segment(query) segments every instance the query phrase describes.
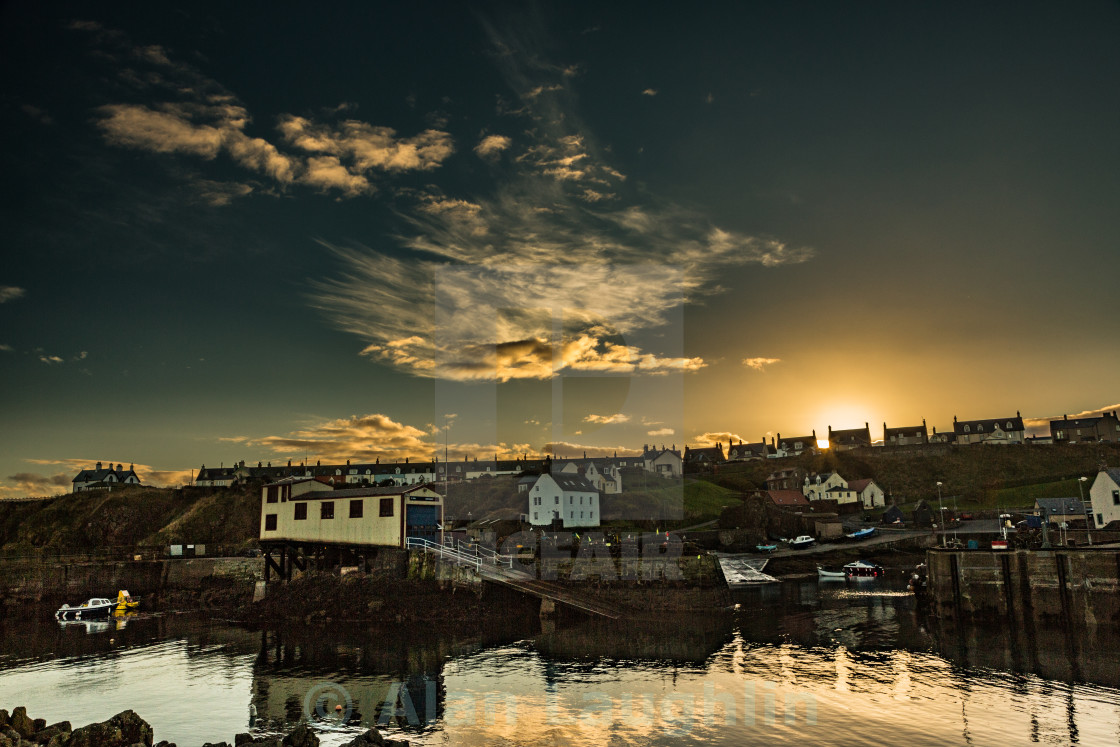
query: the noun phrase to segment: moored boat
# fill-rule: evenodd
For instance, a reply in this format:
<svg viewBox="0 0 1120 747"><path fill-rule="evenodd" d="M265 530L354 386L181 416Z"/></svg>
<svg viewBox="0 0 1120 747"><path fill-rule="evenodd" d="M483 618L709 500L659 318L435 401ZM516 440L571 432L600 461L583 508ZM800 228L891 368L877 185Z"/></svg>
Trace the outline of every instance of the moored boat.
<svg viewBox="0 0 1120 747"><path fill-rule="evenodd" d="M844 565L844 572L847 578L858 579L872 579L881 577L885 574L885 570L879 565L862 560Z"/></svg>
<svg viewBox="0 0 1120 747"><path fill-rule="evenodd" d="M774 552L777 548L777 546L773 544L759 544L755 546L756 552L761 552L770 553Z"/></svg>
<svg viewBox="0 0 1120 747"><path fill-rule="evenodd" d="M108 617L116 607L116 601L104 598L90 598L86 603L72 607L65 603L56 613L56 618L62 620L88 620Z"/></svg>
<svg viewBox="0 0 1120 747"><path fill-rule="evenodd" d="M828 570L819 566L817 567L818 573L818 580L844 580L848 577L844 571L836 571Z"/></svg>
<svg viewBox="0 0 1120 747"><path fill-rule="evenodd" d="M806 535L801 535L792 540L789 541L789 544L792 549L800 549L808 547L814 544L816 540L812 536Z"/></svg>
<svg viewBox="0 0 1120 747"><path fill-rule="evenodd" d="M849 539L857 540L866 538L872 536L876 531L874 527L870 527L851 533L844 535Z"/></svg>

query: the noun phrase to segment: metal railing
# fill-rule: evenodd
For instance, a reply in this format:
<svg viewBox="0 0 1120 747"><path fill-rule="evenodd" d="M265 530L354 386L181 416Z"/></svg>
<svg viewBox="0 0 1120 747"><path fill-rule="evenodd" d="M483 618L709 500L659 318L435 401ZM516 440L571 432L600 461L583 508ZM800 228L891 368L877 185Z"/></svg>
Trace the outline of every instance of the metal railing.
<svg viewBox="0 0 1120 747"><path fill-rule="evenodd" d="M481 556L464 553L452 547L423 538L415 537L406 537L406 549L420 549L438 555L442 558L447 558L466 565L473 565L477 573L481 571L482 560Z"/></svg>
<svg viewBox="0 0 1120 747"><path fill-rule="evenodd" d="M512 556L500 554L476 542L468 542L445 535L442 545L438 543L422 538L410 537L406 539L406 547L424 549L445 557L450 557L475 565L476 569L481 569L482 564L506 567L512 569L514 560Z"/></svg>

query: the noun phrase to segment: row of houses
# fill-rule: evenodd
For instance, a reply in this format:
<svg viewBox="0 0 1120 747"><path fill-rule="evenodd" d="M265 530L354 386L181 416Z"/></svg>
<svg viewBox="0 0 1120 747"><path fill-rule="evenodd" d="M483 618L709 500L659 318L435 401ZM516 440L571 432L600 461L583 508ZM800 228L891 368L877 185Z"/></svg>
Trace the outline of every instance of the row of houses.
<svg viewBox="0 0 1120 747"><path fill-rule="evenodd" d="M722 441L711 447L685 448L685 464L702 466L731 461L748 461L815 453L823 448L839 451L882 446L920 446L934 444L970 445L977 444L994 445L1103 442L1120 443L1120 418L1117 411L1105 412L1097 416L1054 419L1049 422L1050 436L1027 437L1022 414L1018 410L1013 417L961 421L954 415L953 430L939 432L935 426L930 430L924 418L920 425L894 427L882 422L882 440L874 440L868 422L862 428L835 429L831 426L819 438L814 428L810 434L792 437L780 434L754 443L730 440L725 453Z"/></svg>

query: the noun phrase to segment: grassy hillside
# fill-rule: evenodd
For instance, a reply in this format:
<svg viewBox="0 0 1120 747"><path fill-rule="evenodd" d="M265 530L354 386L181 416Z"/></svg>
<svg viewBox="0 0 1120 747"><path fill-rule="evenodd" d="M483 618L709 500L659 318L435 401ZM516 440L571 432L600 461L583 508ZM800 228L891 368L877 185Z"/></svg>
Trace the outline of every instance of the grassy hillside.
<svg viewBox="0 0 1120 747"><path fill-rule="evenodd" d="M1093 478L1102 459L1114 466L1120 463L1120 449L1108 445L1064 446L950 447L942 453L880 449L856 454L843 452L759 462L722 465L716 473L702 478L715 484L737 490L764 488L767 475L776 470L797 467L810 472L825 472L835 469L846 479L873 478L897 503L913 503L920 499L937 500L937 481L942 481L942 496L957 496L962 505L995 505L997 498L993 491L1007 491L998 495L1009 506L1013 500L1026 505L1033 503L1036 494L1015 490L1023 486L1054 483L1084 475ZM1072 490L1064 486L1065 495L1077 496L1077 483L1071 482Z"/></svg>
<svg viewBox="0 0 1120 747"><path fill-rule="evenodd" d="M110 491L91 491L27 503L0 502L0 549L8 550L37 547L87 549L165 544L172 542L239 545L253 542L258 535L259 495L255 489L221 491L202 488L179 489L140 487Z"/></svg>

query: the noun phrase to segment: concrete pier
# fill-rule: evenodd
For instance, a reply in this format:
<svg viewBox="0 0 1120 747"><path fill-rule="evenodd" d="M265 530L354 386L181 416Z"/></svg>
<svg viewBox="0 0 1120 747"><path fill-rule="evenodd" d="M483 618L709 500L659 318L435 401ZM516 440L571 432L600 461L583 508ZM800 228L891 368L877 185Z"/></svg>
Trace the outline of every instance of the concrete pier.
<svg viewBox="0 0 1120 747"><path fill-rule="evenodd" d="M1120 627L1120 548L1083 548L1007 551L930 549L927 554L928 589L934 612L943 619L1002 618L1023 627L1039 622L1073 627L1103 625Z"/></svg>

